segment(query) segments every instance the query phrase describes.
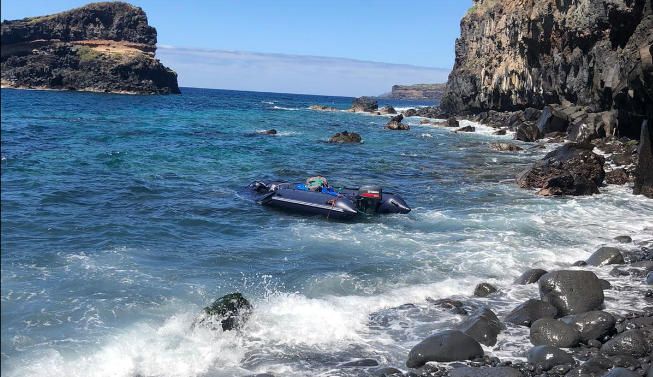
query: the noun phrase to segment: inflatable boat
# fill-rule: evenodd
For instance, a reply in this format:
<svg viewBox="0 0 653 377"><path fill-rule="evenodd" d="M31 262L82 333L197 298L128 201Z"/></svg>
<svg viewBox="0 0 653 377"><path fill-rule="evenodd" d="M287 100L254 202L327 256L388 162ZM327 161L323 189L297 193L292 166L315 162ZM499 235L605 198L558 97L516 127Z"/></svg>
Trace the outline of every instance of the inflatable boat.
<svg viewBox="0 0 653 377"><path fill-rule="evenodd" d="M375 186L363 186L359 188L342 188L337 190L331 187L323 187L316 191L310 190L304 183L270 182L255 181L248 186L253 192L257 202L262 205L292 212L310 215L321 215L331 219L347 220L365 214L407 214L412 210L399 195L383 191L381 187Z"/></svg>

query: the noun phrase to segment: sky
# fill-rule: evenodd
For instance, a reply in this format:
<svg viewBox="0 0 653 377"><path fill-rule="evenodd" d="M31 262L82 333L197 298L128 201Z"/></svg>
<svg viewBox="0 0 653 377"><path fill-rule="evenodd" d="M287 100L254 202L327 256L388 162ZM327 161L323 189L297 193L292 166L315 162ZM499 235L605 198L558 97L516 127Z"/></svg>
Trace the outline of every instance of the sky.
<svg viewBox="0 0 653 377"><path fill-rule="evenodd" d="M142 7L148 15L149 22L158 32L158 58L177 72L181 86L336 95L377 95L389 91L392 84L407 84L445 82L454 61L454 43L459 34L460 20L472 4L472 0L423 0L403 1L377 0L331 0L327 1L283 0L248 0L186 1L132 0L132 4ZM89 1L71 0L50 1L36 0L1 0L1 16L3 20L50 14L84 5Z"/></svg>

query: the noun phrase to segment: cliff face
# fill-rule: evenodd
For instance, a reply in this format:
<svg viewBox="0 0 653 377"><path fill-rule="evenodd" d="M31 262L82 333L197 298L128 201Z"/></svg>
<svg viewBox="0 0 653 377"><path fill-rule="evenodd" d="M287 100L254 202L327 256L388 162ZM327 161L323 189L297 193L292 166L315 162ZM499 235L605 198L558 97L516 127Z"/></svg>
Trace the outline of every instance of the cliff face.
<svg viewBox="0 0 653 377"><path fill-rule="evenodd" d="M652 1L646 0L474 0L474 5L461 22L461 35L456 44L456 59L441 106L445 111L453 113L476 112L488 110L510 111L530 107L542 108L545 104L569 102L584 107L589 112L616 110L618 119L618 132L623 136L638 137L642 120L652 113L653 93L653 64L652 57L653 31Z"/></svg>
<svg viewBox="0 0 653 377"><path fill-rule="evenodd" d="M148 24L146 15L142 9L125 3L118 2L92 3L91 4L59 14L2 22L1 29L2 59L2 86L29 88L37 88L136 93L179 93L176 73L163 65L155 58L156 44L156 30Z"/></svg>
<svg viewBox="0 0 653 377"><path fill-rule="evenodd" d="M400 99L429 100L434 100L439 101L444 93L446 84L416 84L414 85L393 85L391 93L384 96L385 98Z"/></svg>

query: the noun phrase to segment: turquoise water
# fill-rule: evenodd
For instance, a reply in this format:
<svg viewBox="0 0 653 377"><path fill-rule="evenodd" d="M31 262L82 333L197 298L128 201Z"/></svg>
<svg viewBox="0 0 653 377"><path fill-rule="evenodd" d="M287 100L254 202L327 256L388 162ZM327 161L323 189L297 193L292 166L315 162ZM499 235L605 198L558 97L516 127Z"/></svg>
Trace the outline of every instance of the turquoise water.
<svg viewBox="0 0 653 377"><path fill-rule="evenodd" d="M629 234L637 241L648 239L653 222L653 202L630 195L627 187L605 187L602 195L589 198L547 199L516 187L511 178L545 151L537 149L514 154L491 151L487 143L511 137L493 135L479 124L475 134L457 134L446 128L419 124L419 118L409 118L410 132L393 132L382 129L388 118L344 112L317 112L306 109L313 103L348 108L352 98L188 89L180 96L134 96L63 92L2 90L2 373L13 376L46 375L77 376L239 376L268 370L281 375L360 375L361 371L338 368L338 364L359 357L373 357L384 365L402 366L409 348L435 329L448 327L459 319L428 304L427 297L469 297L476 283L487 280L504 288L494 304L500 311L532 293L533 287L510 288L509 281L532 266L551 268L581 259L616 235ZM409 214L364 219L361 223L339 223L270 211L251 202L244 188L255 179L301 180L320 173L336 185L378 184L402 195L414 210ZM241 291L255 306L254 314L240 334L189 327L195 315L215 298L233 291ZM365 142L359 145L332 145L325 142L332 134L345 130L360 132ZM513 350L512 334L502 339L493 351L499 353ZM278 136L256 136L256 130L278 129ZM426 104L393 102L399 108Z"/></svg>

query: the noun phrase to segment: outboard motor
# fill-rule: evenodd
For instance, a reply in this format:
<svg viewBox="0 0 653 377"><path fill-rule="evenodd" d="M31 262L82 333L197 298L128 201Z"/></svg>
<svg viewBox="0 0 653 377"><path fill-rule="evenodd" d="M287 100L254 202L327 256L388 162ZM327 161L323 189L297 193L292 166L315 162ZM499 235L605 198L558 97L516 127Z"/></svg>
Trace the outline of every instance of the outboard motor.
<svg viewBox="0 0 653 377"><path fill-rule="evenodd" d="M250 188L254 191L261 193L268 192L270 187L263 182L259 181L256 181L250 184Z"/></svg>
<svg viewBox="0 0 653 377"><path fill-rule="evenodd" d="M382 198L382 188L378 186L366 185L368 186L361 186L358 190L358 194L356 197L356 208L361 212L372 214L370 213L376 213Z"/></svg>

